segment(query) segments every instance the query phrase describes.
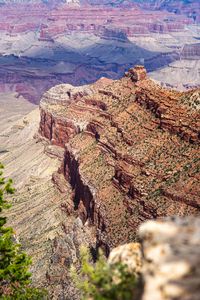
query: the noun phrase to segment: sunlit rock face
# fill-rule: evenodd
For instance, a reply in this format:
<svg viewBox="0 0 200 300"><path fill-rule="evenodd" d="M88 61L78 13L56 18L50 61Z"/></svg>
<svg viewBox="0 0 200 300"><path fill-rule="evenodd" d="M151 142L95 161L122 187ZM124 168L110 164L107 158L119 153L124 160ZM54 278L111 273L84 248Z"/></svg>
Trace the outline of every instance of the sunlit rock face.
<svg viewBox="0 0 200 300"><path fill-rule="evenodd" d="M46 286L54 299L78 299L79 295L70 278L69 273L70 265L79 265L79 249L81 244L89 245L93 250L101 246L107 255L112 248L122 243L131 242L137 238L138 227L144 220L171 215L199 215L198 156L199 144L199 89L183 93L175 92L162 88L147 76L147 71L154 71L153 77L169 87L184 88L199 87L199 38L197 19L191 18L186 12L176 14L163 11L145 11L129 2L118 7L88 6L87 2L81 7L77 7L77 2L59 4L57 0L47 4L36 1L28 4L8 4L0 7L0 91L4 93L14 92L17 116L9 113L0 120L2 125L0 158L6 166L6 175L13 177L18 188L13 208L9 214L9 221L27 252L33 257L33 282L37 285ZM31 103L20 102L22 96L31 102L38 104L41 98L40 113L36 110L18 122L14 119L34 108ZM13 106L5 96L4 107ZM127 249L127 253L133 251L132 247ZM130 68L122 79L118 79ZM138 64L136 68L131 68L133 64ZM87 85L98 80L95 84ZM39 135L35 135L39 128Z"/></svg>
<svg viewBox="0 0 200 300"><path fill-rule="evenodd" d="M4 112L0 124L1 128L0 143L0 159L6 166L6 176L13 177L17 190L13 200L13 207L8 213L9 224L15 228L17 237L25 249L33 258L33 281L35 285L46 286L53 299L79 299L79 295L70 277L71 264L79 266L81 244L89 246L95 254L97 247L102 247L107 255L115 247L138 239L138 227L146 220L176 215L183 216L200 214L199 191L199 139L198 135L199 121L199 89L186 92L177 92L164 89L148 77L143 66L139 65L129 70L120 80L113 80L103 77L94 84L77 87L67 84L60 84L47 91L41 100L40 111L21 97L15 100L15 115L11 115L12 104L6 96L0 110ZM137 263L131 265L139 277L142 265L139 245L125 247L123 251L129 256L136 250ZM113 259L125 259L118 250L114 254ZM6 91L2 86L2 91ZM30 114L25 116L31 110Z"/></svg>
<svg viewBox="0 0 200 300"><path fill-rule="evenodd" d="M198 159L197 154L199 142L198 128L199 120L198 106L199 90L182 93L169 90L162 88L147 76L146 71L143 66L137 66L128 71L122 79L113 81L103 78L96 83L79 91L67 85L57 86L44 95L40 106L41 116L39 133L53 144L63 147L65 151L62 164L59 171L71 185L73 193L72 199L75 209L84 224L89 224L95 227L97 244L105 248L106 253L114 246L134 239L139 225L143 220L177 214L182 215L199 214L200 205L198 191Z"/></svg>

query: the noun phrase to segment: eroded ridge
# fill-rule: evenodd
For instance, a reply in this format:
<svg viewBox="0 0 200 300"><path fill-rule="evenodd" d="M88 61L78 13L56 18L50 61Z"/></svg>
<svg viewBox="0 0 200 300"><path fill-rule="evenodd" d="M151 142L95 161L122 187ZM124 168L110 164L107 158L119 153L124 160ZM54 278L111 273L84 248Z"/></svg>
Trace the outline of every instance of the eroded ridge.
<svg viewBox="0 0 200 300"><path fill-rule="evenodd" d="M81 218L85 225L94 226L98 245L105 246L106 251L120 243L134 240L136 236L136 231L140 223L147 219L158 218L170 215L198 215L200 211L199 189L198 185L199 175L199 103L199 90L195 90L184 93L164 89L147 77L146 70L141 66L137 66L128 71L122 79L114 81L103 78L93 85L76 88L66 85L57 86L46 93L41 101L41 109L40 134L54 144L65 148L63 162L59 170L59 174L64 174L66 181L71 184L74 209Z"/></svg>

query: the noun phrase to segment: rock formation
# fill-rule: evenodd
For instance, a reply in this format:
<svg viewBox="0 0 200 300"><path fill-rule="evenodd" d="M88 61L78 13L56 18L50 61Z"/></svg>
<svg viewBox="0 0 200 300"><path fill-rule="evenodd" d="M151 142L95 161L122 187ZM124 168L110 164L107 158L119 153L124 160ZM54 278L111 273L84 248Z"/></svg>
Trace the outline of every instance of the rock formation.
<svg viewBox="0 0 200 300"><path fill-rule="evenodd" d="M19 121L15 122L21 113L16 113L16 119L10 119L10 114L0 125L7 123L0 136L1 143L0 156L1 160L6 166L6 176L13 177L17 190L13 200L13 208L8 212L9 222L15 229L17 237L25 249L33 258L33 279L35 284L47 287L53 299L80 299L70 277L69 269L72 264L79 266L79 251L81 243L88 245L93 252L100 246L104 249L107 255L117 245L138 240L138 228L142 222L151 219L174 215L200 215L199 190L199 137L198 133L199 123L199 89L182 93L162 88L147 76L146 71L141 65L130 69L120 81L102 78L93 84L80 87L74 87L68 84L62 84L54 87L44 94L40 106L40 123L39 134L33 138L38 126L39 115L37 110ZM127 256L136 250L135 256L139 263L141 257L138 245L123 248ZM123 259L117 249L112 259ZM141 263L138 268L136 263L131 267L139 274ZM24 107L24 114L30 109ZM8 101L5 97L5 109Z"/></svg>
<svg viewBox="0 0 200 300"><path fill-rule="evenodd" d="M89 5L87 1L78 6L75 4L79 1L40 1L14 1L4 1L4 5L0 5L0 85L4 85L17 92L33 103L38 103L43 93L56 84L65 82L75 85L81 85L88 84L97 80L102 76L114 79L119 79L132 64L143 64L149 72L156 71L155 79L160 78L160 73L164 67L165 76L161 80L164 84L175 87L188 88L198 86L200 81L197 61L195 75L193 65L199 58L199 24L188 15L178 14L164 10L158 11L146 10L128 1L122 5L122 1L117 1L119 5L115 6ZM173 69L175 75L171 76L171 64L180 61ZM192 64L189 68L193 70L188 72L188 67L184 64L183 59ZM182 69L187 75L182 77ZM163 80L172 76L172 80ZM100 1L95 1L96 5ZM69 2L74 2L72 6Z"/></svg>
<svg viewBox="0 0 200 300"><path fill-rule="evenodd" d="M83 223L94 227L96 232L97 245L101 245L107 251L120 243L135 240L137 229L140 223L146 220L171 215L199 215L200 209L198 180L199 176L199 159L198 154L199 146L199 119L198 106L196 106L199 90L192 92L182 93L164 89L147 77L145 69L141 65L129 70L121 80L111 81L103 78L89 88L85 87L80 91L68 86L57 86L45 94L41 102L41 111L40 134L53 144L64 147L65 151L63 161L58 173L63 174L67 182L71 184L73 205Z"/></svg>
<svg viewBox="0 0 200 300"><path fill-rule="evenodd" d="M191 45L186 44L183 48L182 52L181 53L181 57L183 58L192 59L190 58L195 59L193 58L199 59L200 57L200 43L195 43L197 44L189 44Z"/></svg>
<svg viewBox="0 0 200 300"><path fill-rule="evenodd" d="M71 201L71 194L70 185L66 186L66 181L60 175L58 185L54 184L59 176L54 175L52 180L52 174L56 173L61 163L64 150L60 147L49 145L43 141L33 138L38 129L38 125L40 116L38 108L21 98L14 102L13 95L1 96L1 111L3 115L0 122L0 160L5 166L5 175L13 179L16 190L12 200L12 207L7 213L9 224L14 228L17 240L23 245L23 249L32 257L33 264L31 270L33 273L33 284L47 288L53 300L54 299L79 299L78 292L75 288L70 277L69 268L72 263L76 265L79 259L79 251L80 245L93 246L92 240L94 235L89 228L84 227L80 219L76 214L69 214L73 209L73 204Z"/></svg>
<svg viewBox="0 0 200 300"><path fill-rule="evenodd" d="M191 1L183 0L121 0L123 1L115 0L117 1L108 0L100 1L88 0L87 2L93 5L101 4L111 6L122 7L126 7L130 8L135 6L136 5L144 9L152 10L156 11L157 10L163 11L161 10L168 10L169 12L173 12L177 14L184 14L195 21L199 22L200 20L200 10L199 1L197 0L189 0Z"/></svg>

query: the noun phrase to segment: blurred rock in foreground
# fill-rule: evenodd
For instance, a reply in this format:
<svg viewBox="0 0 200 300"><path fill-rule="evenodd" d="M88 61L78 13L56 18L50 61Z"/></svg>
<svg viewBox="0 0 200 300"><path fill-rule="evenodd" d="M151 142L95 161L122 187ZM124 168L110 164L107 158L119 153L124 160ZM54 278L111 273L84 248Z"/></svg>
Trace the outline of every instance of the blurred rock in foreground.
<svg viewBox="0 0 200 300"><path fill-rule="evenodd" d="M199 300L200 298L200 218L189 217L185 218L176 217L155 221L147 221L140 226L139 235L141 239L142 249L135 243L125 245L117 247L110 253L109 262L121 262L128 265L133 272L141 272L144 282L144 291L142 296L142 300Z"/></svg>

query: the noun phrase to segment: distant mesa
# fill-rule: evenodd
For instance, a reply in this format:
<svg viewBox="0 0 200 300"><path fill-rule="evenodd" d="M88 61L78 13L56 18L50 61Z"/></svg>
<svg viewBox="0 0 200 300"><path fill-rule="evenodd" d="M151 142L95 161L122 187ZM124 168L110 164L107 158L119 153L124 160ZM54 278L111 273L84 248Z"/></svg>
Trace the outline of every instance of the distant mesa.
<svg viewBox="0 0 200 300"><path fill-rule="evenodd" d="M111 40L115 40L123 42L127 42L129 41L125 32L121 29L112 27L107 27L109 28L105 28L101 36L102 39Z"/></svg>

